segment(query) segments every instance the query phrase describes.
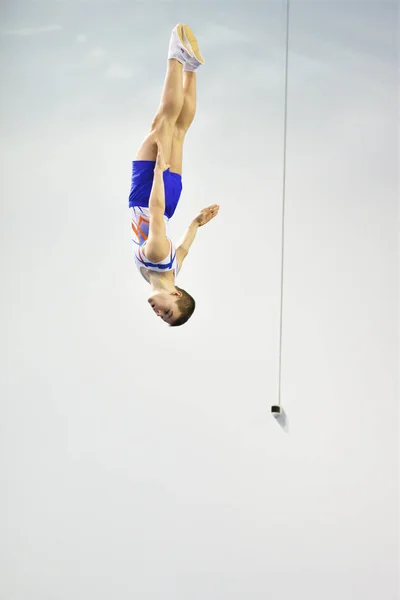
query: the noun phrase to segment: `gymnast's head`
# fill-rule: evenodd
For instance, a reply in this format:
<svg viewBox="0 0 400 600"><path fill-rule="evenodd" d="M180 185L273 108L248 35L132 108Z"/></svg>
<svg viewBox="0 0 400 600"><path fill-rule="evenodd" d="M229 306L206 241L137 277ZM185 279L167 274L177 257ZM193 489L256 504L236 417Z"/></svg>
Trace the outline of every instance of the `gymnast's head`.
<svg viewBox="0 0 400 600"><path fill-rule="evenodd" d="M195 309L195 301L192 296L182 289L175 285L174 291L154 291L148 299L149 303L156 315L172 327L176 327L185 324L192 315Z"/></svg>

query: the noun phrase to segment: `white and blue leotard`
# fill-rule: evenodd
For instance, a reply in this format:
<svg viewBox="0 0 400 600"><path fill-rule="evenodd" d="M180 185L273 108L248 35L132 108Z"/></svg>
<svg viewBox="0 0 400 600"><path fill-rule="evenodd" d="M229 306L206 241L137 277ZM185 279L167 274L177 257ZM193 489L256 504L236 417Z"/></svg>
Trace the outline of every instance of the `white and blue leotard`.
<svg viewBox="0 0 400 600"><path fill-rule="evenodd" d="M149 233L149 211L147 207L132 206L131 209L131 216L132 242L133 254L135 263L145 280L148 281L142 269L146 269L150 271L163 272L173 271L176 279L178 272L178 265L176 255L176 248L168 236L170 244L170 249L168 254L163 260L156 263L149 261L145 254L145 245L147 241ZM164 216L168 233L168 217Z"/></svg>

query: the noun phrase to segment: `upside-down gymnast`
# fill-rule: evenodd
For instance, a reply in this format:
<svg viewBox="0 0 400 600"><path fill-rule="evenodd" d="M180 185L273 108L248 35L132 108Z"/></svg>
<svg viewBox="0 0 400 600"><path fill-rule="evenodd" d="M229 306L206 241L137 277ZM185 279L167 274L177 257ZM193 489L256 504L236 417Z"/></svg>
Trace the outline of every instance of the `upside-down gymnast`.
<svg viewBox="0 0 400 600"><path fill-rule="evenodd" d="M187 322L194 312L195 301L190 294L176 285L176 278L200 227L206 224L218 214L219 205L215 204L200 211L191 223L179 244L175 246L168 236L168 222L176 210L182 191L182 161L185 136L194 118L196 109L196 71L204 62L196 37L189 26L179 24L173 29L169 44L167 70L159 109L152 123L150 132L144 140L132 164L132 182L129 200L131 215L132 236L134 260L144 279L150 284L151 290L148 301L155 314L171 326L178 326Z"/></svg>

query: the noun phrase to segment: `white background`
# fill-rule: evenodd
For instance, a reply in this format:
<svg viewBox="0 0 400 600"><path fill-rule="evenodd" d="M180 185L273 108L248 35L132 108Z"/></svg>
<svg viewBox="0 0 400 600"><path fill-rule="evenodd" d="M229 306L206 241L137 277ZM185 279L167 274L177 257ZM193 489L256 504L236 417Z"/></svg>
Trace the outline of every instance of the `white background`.
<svg viewBox="0 0 400 600"><path fill-rule="evenodd" d="M282 401L289 418L287 433L269 415L270 405L277 401L280 282L285 25L285 2L224 3L42 2L5 2L1 9L1 277L2 333L0 438L1 442L1 600L294 600L399 600L398 489L399 480L398 343L398 190L397 5L393 2L292 2L289 73ZM198 76L198 114L186 142L182 201L172 223L172 234L179 237L198 209L218 201L221 215L200 232L178 281L197 301L196 313L186 326L172 330L156 319L146 302L147 289L131 259L128 198L131 162L158 105L171 29L179 21L192 24L207 62Z"/></svg>

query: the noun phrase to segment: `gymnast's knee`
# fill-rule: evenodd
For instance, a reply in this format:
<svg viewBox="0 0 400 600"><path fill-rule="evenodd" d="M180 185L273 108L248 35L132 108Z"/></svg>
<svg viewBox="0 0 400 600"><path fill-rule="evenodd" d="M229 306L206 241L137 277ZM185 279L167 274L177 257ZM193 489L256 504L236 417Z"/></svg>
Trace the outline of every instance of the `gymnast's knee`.
<svg viewBox="0 0 400 600"><path fill-rule="evenodd" d="M154 118L151 124L151 132L158 135L165 131L173 132L175 127L176 121L163 114L162 112L158 112Z"/></svg>

